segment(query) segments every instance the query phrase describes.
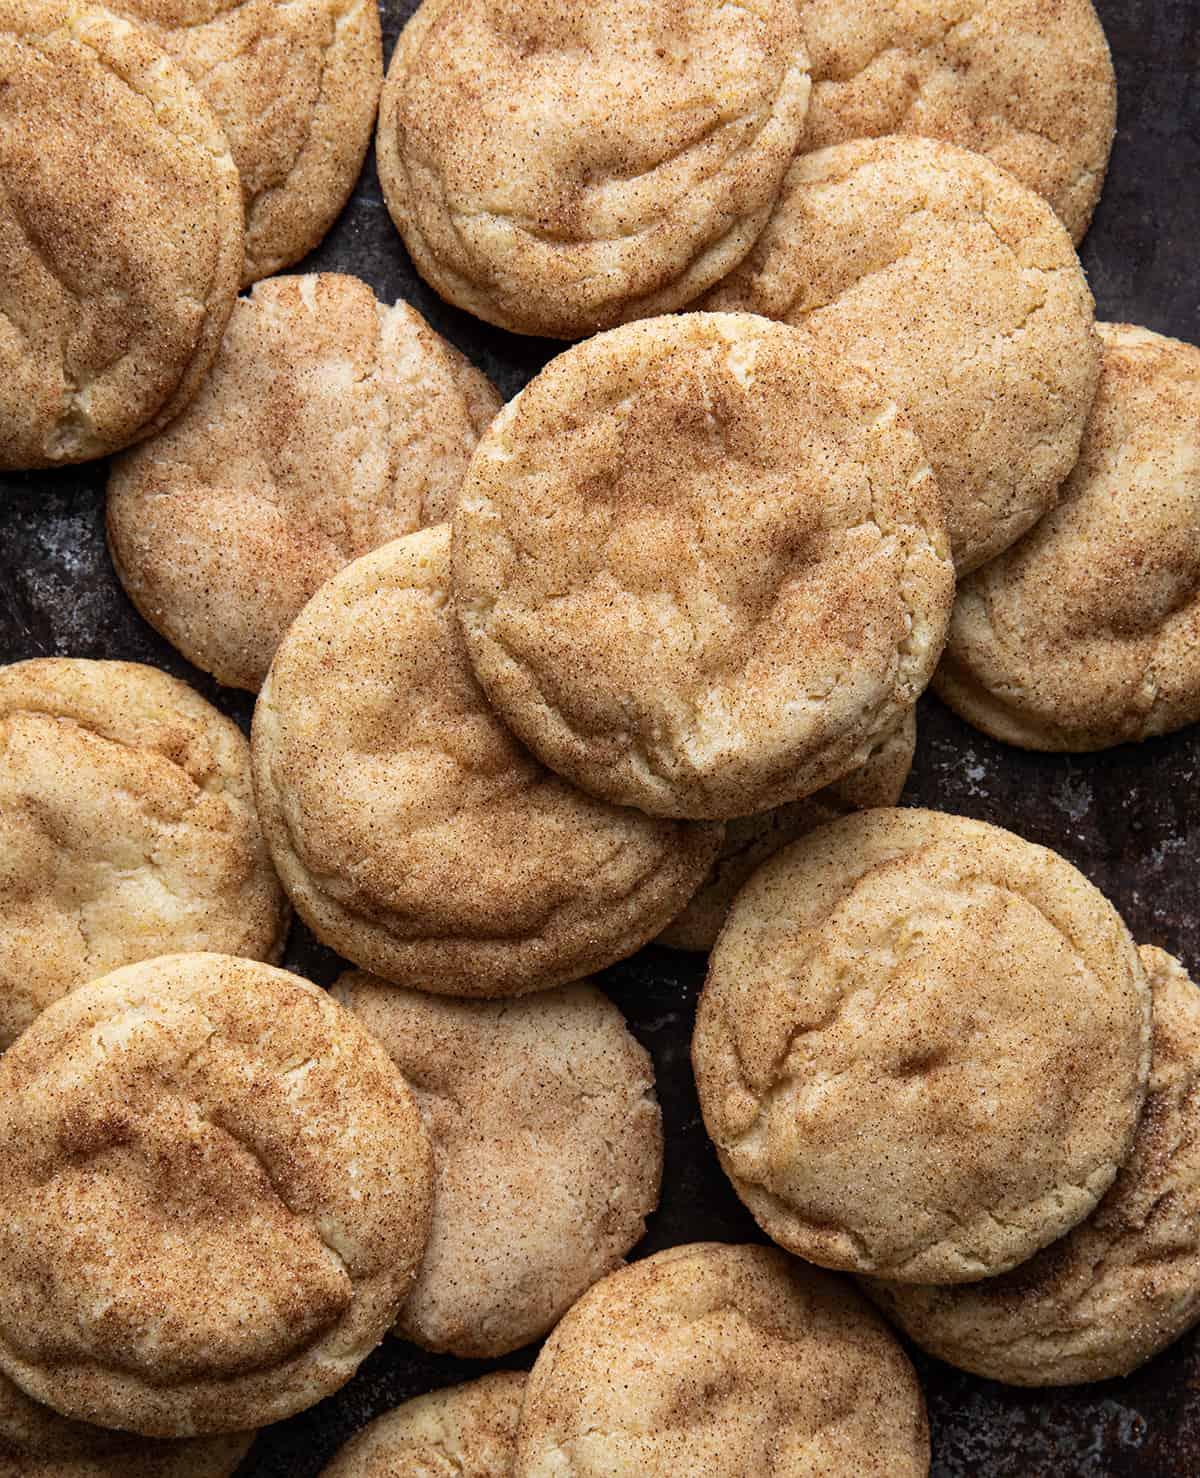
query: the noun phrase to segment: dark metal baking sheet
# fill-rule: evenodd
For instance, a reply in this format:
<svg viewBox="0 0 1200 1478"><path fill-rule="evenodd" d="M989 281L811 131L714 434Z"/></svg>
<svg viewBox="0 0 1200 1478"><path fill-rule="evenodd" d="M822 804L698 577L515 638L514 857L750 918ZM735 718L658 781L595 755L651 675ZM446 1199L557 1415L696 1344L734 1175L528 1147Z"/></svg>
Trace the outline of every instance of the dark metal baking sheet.
<svg viewBox="0 0 1200 1478"><path fill-rule="evenodd" d="M1160 944L1200 971L1200 854L1200 730L1088 757L1033 756L990 742L929 698L922 701L917 761L906 799L1000 823L1066 854L1116 902L1140 942ZM1200 0L1099 0L1119 74L1120 127L1107 189L1082 253L1102 318L1127 320L1200 343ZM1168 1478L1200 1476L1200 1339L1189 1336L1128 1380L1069 1390L1023 1393L978 1380L918 1357L931 1408L936 1478ZM0 661L51 654L147 660L187 679L246 724L251 702L195 672L136 616L113 575L103 541L104 463L64 471L0 477ZM655 1058L668 1135L665 1192L642 1251L700 1238L757 1239L755 1227L726 1184L703 1134L688 1067L688 1040L703 960L650 948L601 978ZM367 279L383 299L407 298L511 395L556 351L556 345L502 334L444 305L415 277L384 208L371 158L351 204L305 268L344 270ZM488 1364L435 1357L389 1338L341 1394L262 1435L242 1472L245 1478L309 1478L367 1418L414 1394L484 1372ZM338 961L297 927L285 963L327 984L338 973ZM385 43L388 54L413 0L384 0ZM501 1363L528 1366L532 1349Z"/></svg>

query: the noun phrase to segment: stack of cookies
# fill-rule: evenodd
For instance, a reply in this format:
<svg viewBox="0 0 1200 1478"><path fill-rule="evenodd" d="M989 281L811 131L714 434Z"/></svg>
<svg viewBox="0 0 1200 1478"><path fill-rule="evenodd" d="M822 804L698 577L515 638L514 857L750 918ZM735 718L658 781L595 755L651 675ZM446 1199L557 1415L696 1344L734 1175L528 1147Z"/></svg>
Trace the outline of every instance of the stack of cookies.
<svg viewBox="0 0 1200 1478"><path fill-rule="evenodd" d="M929 1474L930 1434L917 1374L889 1327L954 1366L1021 1386L1093 1381L1128 1372L1200 1320L1200 999L1178 960L1134 941L1116 910L1065 858L990 824L898 805L918 740L914 706L930 684L967 721L1015 746L1077 752L1166 732L1200 720L1200 350L1130 325L1100 324L1076 251L1100 194L1116 121L1112 62L1091 2L897 5L836 0L423 0L384 73L375 0L254 0L237 5L0 0L0 234L8 267L0 320L0 469L27 470L108 457L107 526L113 564L136 609L199 669L256 696L250 740L188 685L140 663L39 657L0 671L0 1478L229 1478L261 1429L343 1387L389 1332L433 1352L493 1362L546 1337L533 1365L420 1396L370 1423L325 1468L327 1478L456 1473L469 1478ZM693 1241L626 1264L659 1200L666 1147L651 1058L591 976L654 942L710 955L691 1051L703 1123L725 1173L772 1247ZM276 276L320 241L358 179L378 107L377 162L386 206L420 275L447 301L508 332L573 340L511 402L412 309L341 273ZM280 966L293 913L346 965L328 991Z"/></svg>

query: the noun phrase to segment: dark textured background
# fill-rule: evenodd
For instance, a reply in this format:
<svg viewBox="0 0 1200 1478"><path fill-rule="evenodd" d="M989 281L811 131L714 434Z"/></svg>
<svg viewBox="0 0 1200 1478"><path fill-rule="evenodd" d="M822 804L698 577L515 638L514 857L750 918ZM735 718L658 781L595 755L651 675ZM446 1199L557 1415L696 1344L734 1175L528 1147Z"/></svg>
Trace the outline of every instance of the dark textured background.
<svg viewBox="0 0 1200 1478"><path fill-rule="evenodd" d="M1029 755L988 741L928 697L921 705L918 752L908 800L1000 823L1066 854L1117 903L1139 941L1163 946L1200 971L1200 916L1195 901L1200 862L1199 731L1085 758ZM1099 0L1121 84L1119 134L1104 197L1082 253L1102 319L1123 319L1200 343L1200 0ZM936 1478L1102 1478L1106 1475L1189 1478L1200 1476L1200 1337L1188 1337L1128 1380L1072 1390L1024 1393L962 1375L921 1358L933 1429ZM187 679L245 724L251 703L195 672L136 616L112 574L102 535L104 463L66 471L0 477L0 662L44 654L147 660ZM703 960L652 948L604 975L603 982L654 1056L668 1137L665 1191L642 1252L698 1238L758 1239L753 1224L728 1188L702 1132L687 1057L693 1003L702 978ZM406 297L512 396L556 347L499 333L445 306L415 277L383 206L372 159L352 202L306 268L348 270L368 280L382 298ZM483 1372L487 1365L434 1357L389 1338L341 1394L262 1436L242 1471L244 1478L310 1478L355 1428L399 1399ZM285 963L326 983L337 973L337 961L297 927ZM413 0L383 0L387 54ZM503 1363L530 1364L532 1349Z"/></svg>

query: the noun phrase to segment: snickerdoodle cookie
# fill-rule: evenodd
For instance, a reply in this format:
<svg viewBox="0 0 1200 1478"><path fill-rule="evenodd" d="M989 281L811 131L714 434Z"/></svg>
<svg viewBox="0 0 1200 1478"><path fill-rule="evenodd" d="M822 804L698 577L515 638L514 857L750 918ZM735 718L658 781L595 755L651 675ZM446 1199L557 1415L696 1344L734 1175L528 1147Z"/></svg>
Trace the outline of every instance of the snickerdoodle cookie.
<svg viewBox="0 0 1200 1478"><path fill-rule="evenodd" d="M70 0L0 0L0 261L4 263L0 343L0 469L31 468L100 457L159 429L189 401L215 354L236 294L242 267L243 226L238 174L215 116L184 74L143 32L104 9Z"/></svg>
<svg viewBox="0 0 1200 1478"><path fill-rule="evenodd" d="M683 911L659 936L659 942L673 948L702 952L711 950L738 891L761 864L794 840L821 825L857 810L896 805L911 769L916 739L916 713L912 710L893 733L880 740L863 765L839 781L806 798L768 812L728 821L725 842L704 884Z"/></svg>
<svg viewBox="0 0 1200 1478"><path fill-rule="evenodd" d="M1140 951L1153 991L1153 1055L1147 1100L1130 1157L1094 1213L1065 1237L1003 1277L953 1289L867 1282L867 1290L920 1346L951 1363L993 1379L1024 1386L1075 1384L1127 1374L1177 1338L1200 1317L1200 993L1171 955L1145 946Z"/></svg>
<svg viewBox="0 0 1200 1478"><path fill-rule="evenodd" d="M908 415L936 474L960 575L990 559L1014 542L1054 504L1059 486L1075 462L1099 372L1100 352L1090 291L1069 237L1045 202L983 157L938 141L902 137L846 143L800 157L792 167L770 222L746 261L702 301L702 307L753 312L805 326L826 347L870 368Z"/></svg>
<svg viewBox="0 0 1200 1478"><path fill-rule="evenodd" d="M414 1092L433 1143L437 1189L430 1238L419 1277L402 1310L395 1332L433 1350L484 1358L500 1355L542 1336L589 1286L613 1269L645 1232L645 1218L657 1205L663 1154L662 1128L650 1056L630 1034L618 1009L592 985L583 982L514 1001L466 1001L428 995L353 973L343 976L334 993L382 1044Z"/></svg>
<svg viewBox="0 0 1200 1478"><path fill-rule="evenodd" d="M289 266L318 244L351 193L369 144L383 75L379 10L375 0L141 0L114 0L113 8L137 24L194 79L224 131L240 177L245 209L244 285Z"/></svg>
<svg viewBox="0 0 1200 1478"><path fill-rule="evenodd" d="M499 1371L467 1383L418 1396L371 1422L322 1470L321 1478L511 1478L518 1426L526 1377L523 1371Z"/></svg>
<svg viewBox="0 0 1200 1478"><path fill-rule="evenodd" d="M810 58L813 95L801 147L813 150L852 139L890 134L917 134L940 138L982 153L1048 200L1077 243L1083 237L1102 188L1116 123L1116 84L1108 45L1091 0L804 0L801 23Z"/></svg>
<svg viewBox="0 0 1200 1478"><path fill-rule="evenodd" d="M1150 991L1135 946L1117 913L1080 873L1058 855L985 823L921 810L874 810L822 827L766 863L739 894L714 952L697 1016L692 1056L706 1125L736 1190L766 1232L786 1248L816 1263L916 1283L968 1283L1007 1271L1082 1221L1107 1191L1132 1144L1150 1065Z"/></svg>
<svg viewBox="0 0 1200 1478"><path fill-rule="evenodd" d="M937 488L914 434L878 382L799 330L746 315L696 313L626 325L560 354L492 424L472 458L454 519L454 594L472 664L495 709L543 762L595 795L661 816L736 817L807 796L864 763L880 739L893 730L928 681L943 642L953 578Z"/></svg>
<svg viewBox="0 0 1200 1478"><path fill-rule="evenodd" d="M185 684L142 664L74 659L36 659L0 668L0 1050L9 1044L48 1004L79 984L121 966L171 950L211 950L266 959L278 958L289 916L257 819L251 783L249 748L239 729Z"/></svg>
<svg viewBox="0 0 1200 1478"><path fill-rule="evenodd" d="M848 1283L767 1248L704 1243L675 1247L615 1272L584 1295L546 1341L527 1383L513 1478L667 1478L703 1474L713 1478L808 1478L926 1478L931 1457L924 1403L914 1370L882 1322Z"/></svg>
<svg viewBox="0 0 1200 1478"><path fill-rule="evenodd" d="M574 339L627 320L679 308L737 264L762 228L801 134L810 89L796 0L759 0L753 5L691 0L426 0L401 34L383 90L377 144L379 172L389 210L421 274L447 299L486 320L518 332Z"/></svg>
<svg viewBox="0 0 1200 1478"><path fill-rule="evenodd" d="M354 963L401 984L461 996L511 995L562 984L632 953L664 928L703 880L722 840L722 828L656 819L592 799L542 767L496 719L470 670L450 603L450 530L442 524L393 542L342 569L307 605L279 647L256 709L253 736L255 784L263 827L286 891L317 936Z"/></svg>
<svg viewBox="0 0 1200 1478"><path fill-rule="evenodd" d="M145 1438L71 1421L30 1398L4 1376L0 1375L0 1478L231 1478L253 1443L254 1433L239 1433L176 1441Z"/></svg>
<svg viewBox="0 0 1200 1478"><path fill-rule="evenodd" d="M353 558L417 528L448 517L475 442L501 405L490 383L404 303L384 307L365 282L335 273L271 279L237 304L211 373L193 403L167 430L118 460L108 484L108 530L113 559L124 586L144 616L195 663L228 684L258 690L282 633L321 583Z"/></svg>
<svg viewBox="0 0 1200 1478"><path fill-rule="evenodd" d="M201 953L159 957L104 976L51 1006L0 1061L0 1367L30 1395L75 1418L161 1437L258 1427L311 1405L343 1384L391 1326L417 1271L429 1229L433 1184L431 1146L412 1095L386 1053L353 1016L311 983L259 962Z"/></svg>
<svg viewBox="0 0 1200 1478"><path fill-rule="evenodd" d="M934 681L941 697L968 721L1003 741L1038 750L1093 750L1170 731L1200 718L1200 349L1129 325L1102 325L1103 357L1101 380L1077 465L1063 488L1060 505L1013 548L963 583L956 600L948 644Z"/></svg>

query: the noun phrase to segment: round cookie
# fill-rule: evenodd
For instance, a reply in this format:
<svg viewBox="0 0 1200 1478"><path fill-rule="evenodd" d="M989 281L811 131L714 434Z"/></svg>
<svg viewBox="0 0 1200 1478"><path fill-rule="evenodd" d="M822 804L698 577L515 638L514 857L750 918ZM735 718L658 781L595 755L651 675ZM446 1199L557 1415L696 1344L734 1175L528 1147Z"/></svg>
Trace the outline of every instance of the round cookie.
<svg viewBox="0 0 1200 1478"><path fill-rule="evenodd" d="M1050 203L1076 242L1084 235L1101 192L1116 125L1116 84L1107 39L1090 0L843 0L807 0L802 9L802 27L810 59L813 92L802 147L813 150L859 138L912 133L943 139L987 156Z"/></svg>
<svg viewBox="0 0 1200 1478"><path fill-rule="evenodd" d="M28 1397L6 1377L0 1375L0 1478L231 1478L254 1442L254 1433L236 1433L177 1442L143 1438L70 1421Z"/></svg>
<svg viewBox="0 0 1200 1478"><path fill-rule="evenodd" d="M510 1478L526 1375L521 1371L499 1371L467 1383L421 1395L380 1416L356 1435L321 1472L321 1478L465 1478Z"/></svg>
<svg viewBox="0 0 1200 1478"><path fill-rule="evenodd" d="M1200 719L1200 557L1196 536L1200 518L1200 349L1130 325L1100 325L1104 351L1101 379L1076 466L1063 488L1059 506L1009 551L961 584L935 686L943 699L971 724L1008 743L1036 750L1087 751L1168 732Z"/></svg>
<svg viewBox="0 0 1200 1478"><path fill-rule="evenodd" d="M317 937L351 961L401 985L464 997L515 995L568 982L634 952L659 932L701 883L721 843L722 828L664 821L595 801L539 766L493 715L467 663L450 603L450 531L442 525L400 539L352 563L319 590L282 641L256 708L252 742L256 789L263 828L286 890Z"/></svg>
<svg viewBox="0 0 1200 1478"><path fill-rule="evenodd" d="M261 1426L305 1408L342 1386L389 1329L418 1269L430 1222L433 1182L431 1146L411 1094L387 1055L354 1018L313 984L267 965L219 954L164 956L111 973L54 1004L0 1060L0 1147L6 1170L0 1189L0 1367L30 1395L70 1417L155 1436L185 1436Z"/></svg>
<svg viewBox="0 0 1200 1478"><path fill-rule="evenodd" d="M734 819L727 824L725 842L704 884L680 915L660 934L658 942L672 948L701 952L712 950L735 896L757 868L785 846L819 826L857 810L896 805L911 769L916 739L916 715L913 709L899 727L879 742L862 766L816 794L766 813Z"/></svg>
<svg viewBox="0 0 1200 1478"><path fill-rule="evenodd" d="M435 1213L422 1267L394 1331L428 1349L483 1359L501 1355L541 1337L589 1286L614 1269L645 1232L645 1218L657 1206L663 1159L662 1127L650 1057L630 1034L618 1009L589 983L577 983L514 1002L454 1000L400 988L358 973L344 975L333 992L379 1040L413 1090L433 1144L436 1173Z"/></svg>
<svg viewBox="0 0 1200 1478"><path fill-rule="evenodd" d="M873 377L825 351L805 332L744 315L689 314L628 325L579 345L556 358L497 418L476 449L454 518L454 594L472 665L497 712L543 762L592 794L660 816L735 817L769 809L812 793L858 767L915 702L941 650L953 582L937 489L915 437Z"/></svg>
<svg viewBox="0 0 1200 1478"><path fill-rule="evenodd" d="M449 516L473 447L502 403L487 379L404 302L384 307L366 283L334 273L273 279L238 301L213 369L193 403L167 430L117 461L108 482L109 545L122 583L144 617L196 664L225 683L258 691L282 634L317 587L346 563L382 543Z"/></svg>
<svg viewBox="0 0 1200 1478"><path fill-rule="evenodd" d="M983 157L934 140L900 137L846 143L803 156L792 166L770 222L746 261L699 306L759 313L808 328L826 348L870 368L908 416L936 473L959 576L1001 553L1053 506L1059 486L1074 464L1099 373L1100 347L1088 284L1067 234L1045 202Z"/></svg>
<svg viewBox="0 0 1200 1478"><path fill-rule="evenodd" d="M116 0L114 8L138 25L193 78L225 132L241 181L245 215L244 286L292 265L320 242L347 200L360 173L372 132L383 73L379 9L373 0L139 0Z"/></svg>
<svg viewBox="0 0 1200 1478"><path fill-rule="evenodd" d="M133 663L76 659L36 659L0 668L0 1050L9 1045L45 1007L72 988L116 968L171 950L206 950L277 960L290 917L258 823L251 782L249 745L238 729L187 685L155 669Z"/></svg>
<svg viewBox="0 0 1200 1478"><path fill-rule="evenodd" d="M689 0L426 0L401 33L383 90L377 139L378 167L387 207L421 275L445 298L491 323L522 333L575 339L627 320L679 309L736 265L761 230L801 134L810 86L795 0L760 0L752 6Z"/></svg>
<svg viewBox="0 0 1200 1478"><path fill-rule="evenodd" d="M1130 1150L1143 1100L1150 1058L1150 991L1135 947L1115 909L1060 856L983 822L921 810L873 810L825 826L770 860L740 892L711 958L693 1040L693 1060L704 1122L736 1190L768 1235L792 1252L820 1264L912 1283L964 1283L1006 1272L1083 1220L1107 1191Z"/></svg>
<svg viewBox="0 0 1200 1478"><path fill-rule="evenodd" d="M1069 1234L1005 1276L953 1290L864 1281L868 1293L919 1345L942 1359L983 1376L1023 1387L1076 1384L1126 1375L1178 1338L1200 1318L1200 993L1175 959L1158 949L1143 947L1140 952L1153 990L1153 1056L1147 1100L1130 1157L1095 1212Z"/></svg>
<svg viewBox="0 0 1200 1478"><path fill-rule="evenodd" d="M675 1478L681 1474L708 1474L712 1478L808 1478L926 1478L931 1458L923 1396L907 1357L869 1307L846 1282L762 1247L700 1243L672 1248L614 1273L590 1290L561 1321L544 1345L527 1383L513 1478Z"/></svg>
<svg viewBox="0 0 1200 1478"><path fill-rule="evenodd" d="M242 271L243 233L238 174L223 133L203 99L187 78L141 31L102 8L63 0L0 0L0 258L4 263L3 312L0 316L0 470L39 467L98 458L151 433L172 419L192 397L218 348Z"/></svg>

